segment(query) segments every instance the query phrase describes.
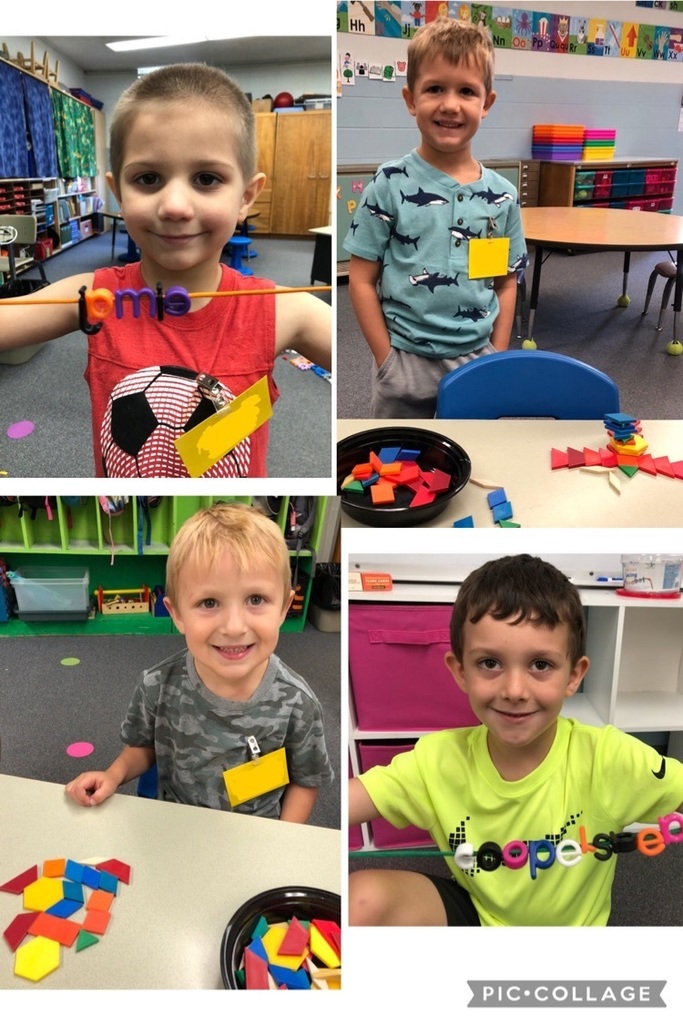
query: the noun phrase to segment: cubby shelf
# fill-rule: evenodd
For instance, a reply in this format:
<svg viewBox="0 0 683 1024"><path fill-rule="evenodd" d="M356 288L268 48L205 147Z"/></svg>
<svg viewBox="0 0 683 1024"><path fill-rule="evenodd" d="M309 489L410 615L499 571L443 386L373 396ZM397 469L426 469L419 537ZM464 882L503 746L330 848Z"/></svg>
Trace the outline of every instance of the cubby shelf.
<svg viewBox="0 0 683 1024"><path fill-rule="evenodd" d="M103 510L97 497L91 496L76 502L59 496L49 516L45 508L19 515L17 504L0 508L0 557L11 570L22 566L78 564L89 568L91 593L100 585L108 589L163 585L166 558L173 538L184 521L201 508L208 507L218 501L236 501L250 505L256 502L252 497L182 496L163 497L159 506L146 512L135 497L131 497L122 514L111 517ZM23 622L14 617L4 622L0 615L0 635L33 635L39 633L164 633L174 631L170 618L143 615L97 616L83 622ZM300 615L285 620L282 632L298 632L304 628L313 581L313 554L319 544L324 526L328 498L321 496L315 498L316 514L309 546L301 550L300 577L305 599ZM275 521L284 534L290 500L284 497Z"/></svg>

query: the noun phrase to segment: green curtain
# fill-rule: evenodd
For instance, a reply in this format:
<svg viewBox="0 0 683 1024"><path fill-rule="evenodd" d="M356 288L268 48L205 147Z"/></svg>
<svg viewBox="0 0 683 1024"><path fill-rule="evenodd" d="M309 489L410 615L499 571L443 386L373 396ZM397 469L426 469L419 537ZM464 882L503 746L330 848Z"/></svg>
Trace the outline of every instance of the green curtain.
<svg viewBox="0 0 683 1024"><path fill-rule="evenodd" d="M88 105L78 101L53 88L51 92L60 176L67 178L82 176L94 176L97 172L95 153L95 131L92 110Z"/></svg>

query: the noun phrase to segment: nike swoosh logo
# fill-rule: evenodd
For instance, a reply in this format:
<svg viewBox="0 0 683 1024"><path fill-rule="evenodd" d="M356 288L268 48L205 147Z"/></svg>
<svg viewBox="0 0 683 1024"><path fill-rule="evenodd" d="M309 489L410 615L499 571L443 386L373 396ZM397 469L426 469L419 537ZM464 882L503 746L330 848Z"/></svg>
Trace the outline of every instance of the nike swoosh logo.
<svg viewBox="0 0 683 1024"><path fill-rule="evenodd" d="M658 779L662 779L665 777L666 769L666 760L662 757L661 765L659 770L657 771L652 770L652 774Z"/></svg>

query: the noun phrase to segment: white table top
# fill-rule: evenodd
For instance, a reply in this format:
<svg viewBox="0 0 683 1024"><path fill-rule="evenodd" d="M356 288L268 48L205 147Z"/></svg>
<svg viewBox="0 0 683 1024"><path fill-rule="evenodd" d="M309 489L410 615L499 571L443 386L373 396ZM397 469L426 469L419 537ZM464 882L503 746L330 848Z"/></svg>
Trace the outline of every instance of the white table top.
<svg viewBox="0 0 683 1024"><path fill-rule="evenodd" d="M621 485L621 493L616 493L609 484L608 474L591 474L578 469L550 469L550 452L553 447L563 450L604 447L608 438L601 421L505 420L459 420L399 421L404 425L431 430L453 439L466 451L472 461L472 476L490 481L504 488L513 508L513 520L522 527L675 527L683 525L683 480L651 475L640 471L630 478L620 471L614 471ZM470 483L448 503L445 511L423 526L451 527L456 520L472 514L475 527L495 527L487 502L487 490ZM648 453L655 457L667 455L671 462L683 460L683 421L643 421L643 436L649 445ZM360 431L392 425L396 421L338 420L338 440ZM342 510L342 527L363 527L352 519Z"/></svg>
<svg viewBox="0 0 683 1024"><path fill-rule="evenodd" d="M75 946L61 950L61 966L37 984L14 975L14 955L4 940L0 944L0 989L221 989L220 942L230 917L246 900L264 890L285 885L306 885L341 893L341 847L339 831L116 794L98 808L82 808L66 797L62 786L0 774L0 885L37 864L41 875L43 860L66 857L76 861L116 858L132 866L131 885L119 885L108 930L98 944L76 954ZM0 933L24 910L21 896L0 892Z"/></svg>

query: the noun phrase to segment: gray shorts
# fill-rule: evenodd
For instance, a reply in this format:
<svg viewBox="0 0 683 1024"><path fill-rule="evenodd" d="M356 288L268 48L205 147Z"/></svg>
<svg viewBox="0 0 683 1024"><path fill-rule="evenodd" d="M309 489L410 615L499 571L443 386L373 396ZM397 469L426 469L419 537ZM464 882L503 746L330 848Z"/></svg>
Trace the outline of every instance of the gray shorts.
<svg viewBox="0 0 683 1024"><path fill-rule="evenodd" d="M371 419L414 419L433 418L435 414L438 386L442 377L454 369L478 357L496 351L488 341L484 347L467 355L441 359L432 359L392 347L387 357L380 367L375 370L371 408Z"/></svg>

